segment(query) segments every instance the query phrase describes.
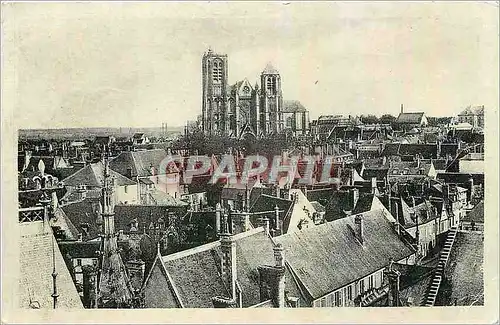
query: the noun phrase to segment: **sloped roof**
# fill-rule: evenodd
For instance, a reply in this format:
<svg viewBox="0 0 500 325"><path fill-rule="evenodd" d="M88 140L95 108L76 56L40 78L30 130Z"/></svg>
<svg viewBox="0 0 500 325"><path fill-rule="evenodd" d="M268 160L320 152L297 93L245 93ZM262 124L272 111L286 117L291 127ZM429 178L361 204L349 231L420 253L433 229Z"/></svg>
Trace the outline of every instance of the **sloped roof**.
<svg viewBox="0 0 500 325"><path fill-rule="evenodd" d="M445 270L445 276L451 280L451 300L457 299L457 305L462 306L470 306L473 304L479 306L484 305L484 277L483 273L484 253L484 249L483 234L477 233L458 232L456 236L455 242L452 247L449 259L449 265Z"/></svg>
<svg viewBox="0 0 500 325"><path fill-rule="evenodd" d="M180 207L186 206L189 204L179 199L175 198L169 194L155 188L151 190L150 189L149 194L153 199L157 205L175 206Z"/></svg>
<svg viewBox="0 0 500 325"><path fill-rule="evenodd" d="M104 182L104 165L100 160L99 162L90 164L83 168L79 170L62 181L67 186L73 186L84 185L94 187L102 187ZM115 180L117 186L136 185L135 182L120 174L111 169L110 170L110 174Z"/></svg>
<svg viewBox="0 0 500 325"><path fill-rule="evenodd" d="M185 308L213 308L212 297L219 296L228 296L229 294L220 276L221 251L219 241L198 247L162 257L163 264L172 281L172 285L176 289ZM236 253L237 281L242 290L242 302L244 308L260 303L260 291L258 265L274 265L273 249L274 244L261 227L256 229L233 236L236 244Z"/></svg>
<svg viewBox="0 0 500 325"><path fill-rule="evenodd" d="M296 100L284 100L283 103L283 110L281 110L285 113L305 112L307 111L300 101Z"/></svg>
<svg viewBox="0 0 500 325"><path fill-rule="evenodd" d="M282 222L283 228L279 227L285 231L286 231L288 225L287 224L289 215L293 206L293 201L265 194L259 195L259 197L251 207L249 211L253 213L258 212L264 212L271 211L268 213L251 216L251 221L254 226L256 226L260 224L258 220L259 219L265 216L270 219L270 229L275 228L275 207L278 206L279 210L285 212L280 212L280 221Z"/></svg>
<svg viewBox="0 0 500 325"><path fill-rule="evenodd" d="M462 220L462 221L480 223L484 223L484 201L480 201Z"/></svg>
<svg viewBox="0 0 500 325"><path fill-rule="evenodd" d="M391 259L398 261L415 253L411 248L401 241L391 225L384 215L382 209L362 214L364 231L363 245L359 243L354 234L354 216L344 218L306 229L302 231L286 234L275 238L275 242L283 244L285 257L287 262L313 298L319 298L339 288L385 267Z"/></svg>
<svg viewBox="0 0 500 325"><path fill-rule="evenodd" d="M83 306L72 279L55 239L50 228L42 221L36 222L28 222L19 224L20 236L20 273L18 298L19 300L19 308L25 309L30 308L53 309L53 299L51 295L53 292L52 274L53 270L53 252L55 257L55 264L58 275L56 280L59 296L57 300L57 307L63 309L83 308Z"/></svg>
<svg viewBox="0 0 500 325"><path fill-rule="evenodd" d="M132 177L138 176L143 177L152 176L152 172L151 167L154 167L155 173L161 175L165 174L167 166L171 166L173 172L178 172L178 168L171 163L162 167L162 162L168 157L167 152L163 149L152 149L154 150L134 151L128 151L122 152L115 158L110 161L110 168L123 175L127 175L127 169L131 168Z"/></svg>
<svg viewBox="0 0 500 325"><path fill-rule="evenodd" d="M355 206L353 206L353 191L337 191L332 194L329 200L327 205L325 207L326 212L325 215L325 220L330 221L342 218L346 216L345 211L351 211L352 214L365 212L370 211L373 203L373 199L374 195L370 193L364 193L358 191L358 198L357 202Z"/></svg>
<svg viewBox="0 0 500 325"><path fill-rule="evenodd" d="M419 124L426 113L422 112L415 112L413 113L400 113L396 121L396 123L405 124Z"/></svg>

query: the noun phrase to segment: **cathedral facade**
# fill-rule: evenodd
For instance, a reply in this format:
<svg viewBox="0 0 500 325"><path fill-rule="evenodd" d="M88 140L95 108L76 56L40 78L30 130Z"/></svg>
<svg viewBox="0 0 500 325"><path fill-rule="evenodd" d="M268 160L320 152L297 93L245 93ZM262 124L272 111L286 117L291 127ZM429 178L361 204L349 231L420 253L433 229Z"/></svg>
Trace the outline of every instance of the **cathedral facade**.
<svg viewBox="0 0 500 325"><path fill-rule="evenodd" d="M268 64L261 74L260 79L260 88L257 82L254 86L246 78L232 85L228 84L228 58L226 54L217 54L210 50L203 55L202 62L202 111L201 122L204 133L208 135L220 135L238 138L251 135L257 138L282 133L292 125L303 125L305 130L305 125L309 124L308 113L301 104L297 112L296 100L292 106L293 113L287 105L287 101L283 101L281 85L281 76L275 68ZM293 114L293 121L289 119ZM289 121L285 120L288 115Z"/></svg>

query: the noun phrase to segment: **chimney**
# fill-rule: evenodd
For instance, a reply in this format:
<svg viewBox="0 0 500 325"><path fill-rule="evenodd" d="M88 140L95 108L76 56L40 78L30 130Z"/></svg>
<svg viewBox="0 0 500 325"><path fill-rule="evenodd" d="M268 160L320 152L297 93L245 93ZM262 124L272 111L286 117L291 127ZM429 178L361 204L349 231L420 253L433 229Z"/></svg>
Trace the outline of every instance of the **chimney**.
<svg viewBox="0 0 500 325"><path fill-rule="evenodd" d="M392 258L388 266L384 271L384 275L387 277L389 285L388 300L388 307L396 307L401 306L400 301L399 295L400 289L400 272L394 269L393 270L393 266L394 260L393 262Z"/></svg>
<svg viewBox="0 0 500 325"><path fill-rule="evenodd" d="M221 229L221 207L220 203L217 203L216 208L215 216L216 226L216 232L217 236L220 235Z"/></svg>
<svg viewBox="0 0 500 325"><path fill-rule="evenodd" d="M96 276L96 270L93 266L89 265L82 266L83 278L83 303L84 307L88 309L93 308L98 308L95 304L96 298L96 283L97 285Z"/></svg>
<svg viewBox="0 0 500 325"><path fill-rule="evenodd" d="M275 266L259 266L258 269L260 277L260 298L261 302L271 300L275 308L285 308L285 265L283 253L283 248L280 244L276 244L273 249L275 260Z"/></svg>
<svg viewBox="0 0 500 325"><path fill-rule="evenodd" d="M236 260L236 244L233 238L230 234L226 233L222 233L221 236L220 241L222 257L221 262L221 274L223 279L230 291L230 300L236 300L236 281L237 277Z"/></svg>
<svg viewBox="0 0 500 325"><path fill-rule="evenodd" d="M270 233L270 222L269 220L266 216L263 218L264 226L265 233L269 235Z"/></svg>
<svg viewBox="0 0 500 325"><path fill-rule="evenodd" d="M400 113L403 113L404 111L404 106L405 105L401 104L400 109Z"/></svg>
<svg viewBox="0 0 500 325"><path fill-rule="evenodd" d="M355 232L356 236L361 243L363 243L364 236L363 232L364 228L363 223L363 219L361 214L359 214L355 216Z"/></svg>
<svg viewBox="0 0 500 325"><path fill-rule="evenodd" d="M355 208L359 199L359 190L356 188L354 188L350 190L350 196L352 205L351 212Z"/></svg>
<svg viewBox="0 0 500 325"><path fill-rule="evenodd" d="M471 178L470 177L468 181L469 193L469 201L473 201L472 200L474 196L474 181L472 177Z"/></svg>
<svg viewBox="0 0 500 325"><path fill-rule="evenodd" d="M129 276L130 281L133 288L137 291L141 289L143 283L145 270L145 264L146 263L141 260L130 260L132 261L128 261L126 266Z"/></svg>
<svg viewBox="0 0 500 325"><path fill-rule="evenodd" d="M276 204L274 209L275 213L275 227L276 231L279 231L281 227L280 226L279 208Z"/></svg>
<svg viewBox="0 0 500 325"><path fill-rule="evenodd" d="M376 177L372 177L371 180L371 192L372 194L376 194L377 190L377 179Z"/></svg>
<svg viewBox="0 0 500 325"><path fill-rule="evenodd" d="M53 191L51 194L51 207L53 212L55 212L58 207L58 200L56 191Z"/></svg>

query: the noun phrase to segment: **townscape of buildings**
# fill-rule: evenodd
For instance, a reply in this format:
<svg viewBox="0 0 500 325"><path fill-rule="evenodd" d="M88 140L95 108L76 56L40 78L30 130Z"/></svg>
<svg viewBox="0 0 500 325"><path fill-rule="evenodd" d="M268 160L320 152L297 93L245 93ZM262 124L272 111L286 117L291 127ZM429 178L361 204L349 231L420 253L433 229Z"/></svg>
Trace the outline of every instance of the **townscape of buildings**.
<svg viewBox="0 0 500 325"><path fill-rule="evenodd" d="M399 116L371 121L360 115L322 115L310 122L308 110L297 100L284 100L280 72L268 64L261 73L259 86L246 80L228 84L229 57L209 51L202 56L202 113L198 122L189 124L176 139L150 139L148 134L139 133L124 139L108 136L75 139L25 138L19 140L18 169L21 279L19 285L19 308L265 308L483 305L484 157L484 107L471 106L457 110L457 116L441 119L432 118L422 111L410 110L401 105ZM294 157L298 161L295 175L274 179L265 173L242 183L245 161L250 154L272 157L278 152L284 165ZM225 181L209 182L225 155L231 155L236 167L236 182ZM203 154L211 160L211 167L201 174L190 177L187 157ZM313 168L311 181L306 184L300 182L309 165ZM170 155L178 155L186 159L165 164ZM206 140L201 147L188 139ZM323 182L325 167L330 181ZM312 164L304 157L314 157Z"/></svg>

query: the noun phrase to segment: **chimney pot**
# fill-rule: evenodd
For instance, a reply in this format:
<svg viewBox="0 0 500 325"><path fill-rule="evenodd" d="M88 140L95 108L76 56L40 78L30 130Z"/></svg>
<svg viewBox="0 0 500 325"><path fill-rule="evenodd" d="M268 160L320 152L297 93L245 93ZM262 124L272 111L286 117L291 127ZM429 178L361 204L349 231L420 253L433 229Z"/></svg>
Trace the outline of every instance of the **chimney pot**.
<svg viewBox="0 0 500 325"><path fill-rule="evenodd" d="M363 242L364 236L363 231L364 233L363 219L361 214L355 216L355 229L356 235L358 239L362 244Z"/></svg>

